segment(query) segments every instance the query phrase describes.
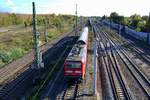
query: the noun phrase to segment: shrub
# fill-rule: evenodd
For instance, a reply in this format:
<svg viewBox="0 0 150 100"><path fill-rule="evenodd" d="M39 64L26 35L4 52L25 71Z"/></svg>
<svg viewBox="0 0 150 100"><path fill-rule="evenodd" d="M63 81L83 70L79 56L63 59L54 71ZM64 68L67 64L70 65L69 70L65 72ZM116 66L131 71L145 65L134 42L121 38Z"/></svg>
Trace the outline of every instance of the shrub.
<svg viewBox="0 0 150 100"><path fill-rule="evenodd" d="M5 63L8 63L12 60L8 52L7 54L5 51L0 51L0 60Z"/></svg>
<svg viewBox="0 0 150 100"><path fill-rule="evenodd" d="M25 50L21 48L14 48L11 50L10 57L14 60L22 56L23 56L23 55L25 52Z"/></svg>
<svg viewBox="0 0 150 100"><path fill-rule="evenodd" d="M11 61L16 59L24 55L26 52L24 49L20 48L13 48L13 49L8 52L7 50L7 52L2 50L0 52L0 67L1 67L11 62Z"/></svg>

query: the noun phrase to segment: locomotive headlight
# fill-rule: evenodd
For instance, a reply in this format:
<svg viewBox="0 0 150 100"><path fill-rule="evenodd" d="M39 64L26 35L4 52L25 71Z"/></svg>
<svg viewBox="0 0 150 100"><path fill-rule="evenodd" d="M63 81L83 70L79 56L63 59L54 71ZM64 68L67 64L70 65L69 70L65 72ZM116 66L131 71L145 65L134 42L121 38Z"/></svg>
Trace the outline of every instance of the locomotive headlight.
<svg viewBox="0 0 150 100"><path fill-rule="evenodd" d="M80 73L81 75L81 71L75 71L75 73Z"/></svg>
<svg viewBox="0 0 150 100"><path fill-rule="evenodd" d="M67 69L66 73L72 73L74 71L68 70Z"/></svg>

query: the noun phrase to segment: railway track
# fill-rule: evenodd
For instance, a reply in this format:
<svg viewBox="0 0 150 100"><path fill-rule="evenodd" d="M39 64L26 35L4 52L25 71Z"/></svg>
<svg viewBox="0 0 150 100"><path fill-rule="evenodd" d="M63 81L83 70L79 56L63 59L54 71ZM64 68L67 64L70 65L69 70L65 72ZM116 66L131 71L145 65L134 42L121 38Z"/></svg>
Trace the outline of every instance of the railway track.
<svg viewBox="0 0 150 100"><path fill-rule="evenodd" d="M75 81L71 80L73 81L68 80L68 82L64 76L63 72L63 68L62 66L60 71L59 69L59 73L58 71L57 76L56 74L53 80L52 78L52 80L47 87L45 93L42 97L43 99L58 100L72 100L79 99L83 98L84 95L90 95L90 94L84 91L83 84L84 84L86 83L80 84L79 85L78 81L73 82Z"/></svg>
<svg viewBox="0 0 150 100"><path fill-rule="evenodd" d="M147 77L144 76L144 75L138 68L131 60L128 56L129 55L125 54L125 50L124 52L123 50L121 54L118 50L118 54L122 60L126 65L128 69L132 75L136 80L137 82L141 87L149 99L150 97L150 93L149 95L150 91L150 87L149 89L150 85L150 84L147 78Z"/></svg>
<svg viewBox="0 0 150 100"><path fill-rule="evenodd" d="M103 50L103 62L105 65L108 75L112 90L113 94L113 99L111 95L111 99L120 100L130 100L132 98L130 94L129 88L126 85L123 79L122 80L122 75L120 71L119 71L117 67L118 67L117 61L116 60L113 55L115 53L110 49L112 48L108 40L103 36L102 37L102 33L99 31L97 31L98 35L97 38L99 38L100 42L99 40L100 44L99 42L99 48L102 52ZM108 97L105 97L105 99L108 99Z"/></svg>
<svg viewBox="0 0 150 100"><path fill-rule="evenodd" d="M138 84L145 95L144 97L148 99L149 98L150 98L149 92L150 94L150 89L149 80L144 75L138 68L136 64L134 64L134 63L129 57L127 54L127 53L124 48L123 48L118 44L117 44L113 41L112 41L110 36L108 36L108 34L103 32L104 36L105 35L104 39L105 38L109 39L110 43L111 45L112 43L113 49L114 49L116 53L123 62L130 72L136 81L137 83L135 84ZM131 92L135 92L137 91L133 91Z"/></svg>
<svg viewBox="0 0 150 100"><path fill-rule="evenodd" d="M19 88L22 92L26 90L22 90L22 86L26 88L30 86L32 86L33 83L32 82L34 74L36 74L36 71L31 68L31 65L27 67L28 69L24 71L23 75L20 74L17 78L10 82L10 83L3 86L1 86L0 91L0 99L3 100L11 100L12 95L14 99L15 98L21 97L19 95L21 94L17 92ZM42 59L48 60L47 58L50 56L52 56L44 51L47 51L51 44L47 43L49 44L47 44L44 46L42 46L42 52L45 52L44 56L45 54L46 56ZM63 47L61 42L60 44L62 45L55 45L53 48L52 46L53 50L49 52L52 52L50 53L55 52L55 50L59 48L63 48L64 46ZM4 69L4 72L5 74L10 71L6 71L9 70L6 68L7 70L5 71ZM45 66L48 66L48 63L50 62L46 61ZM71 34L74 32L69 32L71 33L67 33L66 35ZM32 60L32 59L25 59L25 61L27 60ZM32 58L31 56L33 55L30 55L31 58ZM56 41L55 39L56 43L58 40ZM60 36L59 38L61 38ZM23 62L25 63L27 62ZM3 72L2 70L1 72ZM28 79L28 83L27 81ZM65 45L65 42L64 43Z"/></svg>
<svg viewBox="0 0 150 100"><path fill-rule="evenodd" d="M51 89L50 91L46 97L49 99L64 100L82 100L80 99L85 97L82 97L84 94L86 94L87 90L86 92L84 88L85 80L81 81L83 82L81 84L78 80L70 81L66 80L66 79L65 77L61 77L64 75L59 75L61 76L57 78L59 78L63 81L59 82L60 86L57 88L59 89L54 90L54 89L52 90L53 87L52 86L51 84ZM54 93L53 91L56 91L57 90L58 93ZM55 82L55 84L56 86L57 82ZM58 80L60 79L55 79ZM53 97L52 95L53 93ZM55 95L57 96L54 96Z"/></svg>
<svg viewBox="0 0 150 100"><path fill-rule="evenodd" d="M32 50L30 51L28 52L30 53L24 54L26 55L10 63L4 67L2 68L0 68L0 86L4 86L6 84L10 83L12 81L24 71L28 69L29 68L28 66L32 64L34 60L34 51ZM49 48L53 47L54 44L58 42L58 41L64 37L73 35L75 31L76 30L71 30L70 32L64 33L62 36L62 34L56 38L52 41L44 44L41 47L41 51L43 55ZM77 29L79 31L81 29L80 25Z"/></svg>
<svg viewBox="0 0 150 100"><path fill-rule="evenodd" d="M79 88L78 90L79 84L76 80L74 83L66 82L65 83L65 84L60 87L61 89L60 88L61 93L57 94L56 98L52 98L54 99L59 100L76 100L78 95L78 92ZM50 97L45 97L48 98Z"/></svg>
<svg viewBox="0 0 150 100"><path fill-rule="evenodd" d="M62 71L61 69L60 71L57 75L55 79L52 83L50 83L48 87L47 86L48 91L46 91L46 95L44 97L44 94L42 98L54 99L59 100L73 100L77 99L78 94L79 86L80 85L78 81L70 81L72 82L67 81L65 77L63 76ZM59 87L58 85L59 82Z"/></svg>
<svg viewBox="0 0 150 100"><path fill-rule="evenodd" d="M33 73L34 75L35 71L36 70L29 70L26 74L21 76L19 79L12 83L10 84L12 85L7 85L7 86L0 89L0 98L1 100L5 100L8 99L9 100L11 96L13 93L14 91L15 93L16 89L21 88L21 85L25 83L24 82L28 81L26 80L31 80L32 79L31 76L32 76L31 73Z"/></svg>
<svg viewBox="0 0 150 100"><path fill-rule="evenodd" d="M66 91L64 96L64 100L71 100L69 99L74 100L75 100L77 96L78 90L78 86L79 84L76 80L75 83L69 87ZM68 86L69 86L69 85L68 84Z"/></svg>
<svg viewBox="0 0 150 100"><path fill-rule="evenodd" d="M150 84L150 82L148 78L147 79L148 75L147 77L139 68L141 68L133 61L131 59L128 53L125 48L124 48L120 46L118 46L120 45L114 42L116 40L112 39L111 40L113 43L113 45L117 45L119 48L121 52L122 50L122 52L125 56L127 60L128 58L128 60L132 65L135 70L136 68L136 71L142 76L140 77L144 77L142 78L147 82L145 83ZM133 48L135 52L139 55L141 55L139 56L143 58L143 59L148 61L148 63L150 63L150 59L149 56L144 54L144 51L143 51L136 47L132 41L130 40L125 40L125 38L121 37L123 40L127 42L127 45L128 43L131 47L132 48ZM106 33L108 37L112 38L107 34L107 33Z"/></svg>
<svg viewBox="0 0 150 100"><path fill-rule="evenodd" d="M150 55L149 51L150 49L146 47L147 48L142 48L140 43L140 45L130 40L130 39L119 36L117 33L114 33L114 34L110 32L110 33L107 34L111 35L115 35L113 34L117 35L111 40L117 41L115 42L119 42L118 38L119 40L119 37L122 41L121 46L122 44L125 48L123 49L126 51L130 51L126 53L129 55L131 54L135 55L133 57L133 59L135 59L135 60L132 61L137 64L141 70L142 72L143 70L143 74L145 74L148 78L149 76L150 75L148 69L149 71L149 67L147 66L150 66ZM143 68L142 65L140 64L144 63L144 64ZM140 62L137 61L141 60L140 61ZM134 58L136 57L136 59ZM106 30L106 27L105 28Z"/></svg>
<svg viewBox="0 0 150 100"><path fill-rule="evenodd" d="M32 82L34 74L38 74L37 73L34 69L30 68L30 70L26 73L20 77L18 77L18 80L17 80L5 87L1 89L0 94L1 92L0 97L0 98L4 98L3 99L11 97L12 93L13 95L15 91L17 91L18 87L20 90L21 86L23 86L27 84L23 82L26 82L24 81L30 80ZM55 47L53 52L56 50ZM61 48L63 47L58 47Z"/></svg>

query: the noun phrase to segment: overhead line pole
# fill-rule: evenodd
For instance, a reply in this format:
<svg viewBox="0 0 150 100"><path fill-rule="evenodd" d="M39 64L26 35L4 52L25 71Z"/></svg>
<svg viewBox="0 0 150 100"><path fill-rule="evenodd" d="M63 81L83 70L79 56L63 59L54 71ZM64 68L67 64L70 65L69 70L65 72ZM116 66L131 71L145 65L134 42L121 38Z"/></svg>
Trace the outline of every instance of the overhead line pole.
<svg viewBox="0 0 150 100"><path fill-rule="evenodd" d="M148 45L150 41L149 36L150 38L150 12L149 14L148 22L148 26L147 39L147 43Z"/></svg>
<svg viewBox="0 0 150 100"><path fill-rule="evenodd" d="M76 10L75 15L76 13L76 17L75 30L75 35L77 35L77 3L76 6Z"/></svg>
<svg viewBox="0 0 150 100"><path fill-rule="evenodd" d="M80 23L82 29L83 27L83 18L84 17L80 16Z"/></svg>
<svg viewBox="0 0 150 100"><path fill-rule="evenodd" d="M48 20L46 16L45 18L45 33L44 31L45 38L45 42L48 42L48 33L47 31L48 27L47 22Z"/></svg>
<svg viewBox="0 0 150 100"><path fill-rule="evenodd" d="M33 46L35 47L33 47L35 51L34 54L34 59L35 63L34 68L37 69L41 68L43 65L42 60L42 56L40 52L40 42L39 44L40 40L39 42L40 36L41 35L37 32L36 27L36 22L37 24L36 17L35 4L36 3L32 2L33 12L33 17L32 21L33 27Z"/></svg>

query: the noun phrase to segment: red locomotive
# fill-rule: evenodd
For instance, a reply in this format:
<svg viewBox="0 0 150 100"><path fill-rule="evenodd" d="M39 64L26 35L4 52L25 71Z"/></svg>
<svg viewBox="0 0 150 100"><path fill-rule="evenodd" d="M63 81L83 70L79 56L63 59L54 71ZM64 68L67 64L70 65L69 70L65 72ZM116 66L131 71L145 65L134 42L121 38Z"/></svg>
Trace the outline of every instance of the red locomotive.
<svg viewBox="0 0 150 100"><path fill-rule="evenodd" d="M74 46L73 47L71 51L65 61L64 66L64 76L68 78L71 78L84 79L85 72L86 62L87 56L87 52L88 36L88 27L85 27L82 32L78 40Z"/></svg>

